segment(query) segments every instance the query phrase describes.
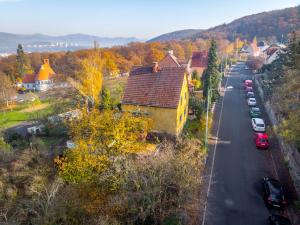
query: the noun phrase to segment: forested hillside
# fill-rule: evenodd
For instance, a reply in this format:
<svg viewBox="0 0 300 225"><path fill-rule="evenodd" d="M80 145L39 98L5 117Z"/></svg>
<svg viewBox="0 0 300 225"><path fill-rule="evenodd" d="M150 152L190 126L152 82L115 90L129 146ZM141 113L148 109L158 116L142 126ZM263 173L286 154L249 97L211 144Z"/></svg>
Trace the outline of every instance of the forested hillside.
<svg viewBox="0 0 300 225"><path fill-rule="evenodd" d="M174 32L160 36L149 41L161 41L172 40L175 38L182 37L182 39L188 39L207 38L211 37L224 38L231 40L233 40L237 37L243 38L248 40L252 40L255 36L259 39L265 39L276 40L281 41L282 35L283 35L284 40L287 40L287 34L295 30L300 30L300 6L295 7L272 11L246 16L236 20L228 24L223 24L206 30L200 31L194 34L189 35L184 31Z"/></svg>

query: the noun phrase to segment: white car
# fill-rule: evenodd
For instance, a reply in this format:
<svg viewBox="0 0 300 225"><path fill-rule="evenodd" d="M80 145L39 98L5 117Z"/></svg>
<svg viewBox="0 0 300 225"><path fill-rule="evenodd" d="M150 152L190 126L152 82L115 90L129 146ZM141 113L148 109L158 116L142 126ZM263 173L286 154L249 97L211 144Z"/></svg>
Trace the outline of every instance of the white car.
<svg viewBox="0 0 300 225"><path fill-rule="evenodd" d="M256 104L256 99L254 98L248 98L248 101L247 99L248 106L256 106L257 102Z"/></svg>
<svg viewBox="0 0 300 225"><path fill-rule="evenodd" d="M257 132L265 132L266 128L265 130L265 124L263 119L257 118L253 118L251 119L253 130Z"/></svg>

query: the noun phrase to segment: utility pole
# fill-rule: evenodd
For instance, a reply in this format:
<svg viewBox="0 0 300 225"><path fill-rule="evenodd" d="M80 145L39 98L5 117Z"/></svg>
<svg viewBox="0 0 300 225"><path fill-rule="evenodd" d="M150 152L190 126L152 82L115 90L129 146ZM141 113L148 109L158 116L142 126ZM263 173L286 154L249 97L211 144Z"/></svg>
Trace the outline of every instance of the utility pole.
<svg viewBox="0 0 300 225"><path fill-rule="evenodd" d="M207 97L207 101L206 108L207 106L206 113L206 124L205 139L205 149L208 150L208 124L209 116L209 112L211 97L211 76L209 76L209 81L208 90Z"/></svg>

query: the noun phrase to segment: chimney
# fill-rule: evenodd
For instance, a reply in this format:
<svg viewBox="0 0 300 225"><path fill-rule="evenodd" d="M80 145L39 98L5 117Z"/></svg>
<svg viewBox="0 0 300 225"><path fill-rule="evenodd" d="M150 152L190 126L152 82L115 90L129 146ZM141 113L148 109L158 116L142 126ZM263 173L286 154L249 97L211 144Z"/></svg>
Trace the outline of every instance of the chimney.
<svg viewBox="0 0 300 225"><path fill-rule="evenodd" d="M43 60L44 64L49 64L49 59L45 59Z"/></svg>
<svg viewBox="0 0 300 225"><path fill-rule="evenodd" d="M154 73L157 73L159 69L158 64L158 62L153 62L152 65L152 69Z"/></svg>
<svg viewBox="0 0 300 225"><path fill-rule="evenodd" d="M168 53L169 55L173 55L174 53L174 51L173 50L169 50Z"/></svg>

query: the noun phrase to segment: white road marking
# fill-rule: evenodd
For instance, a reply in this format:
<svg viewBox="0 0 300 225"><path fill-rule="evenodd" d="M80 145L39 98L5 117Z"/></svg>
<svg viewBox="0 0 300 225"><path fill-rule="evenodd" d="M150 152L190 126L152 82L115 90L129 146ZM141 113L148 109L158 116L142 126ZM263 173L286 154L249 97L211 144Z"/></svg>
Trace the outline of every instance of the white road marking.
<svg viewBox="0 0 300 225"><path fill-rule="evenodd" d="M218 123L218 125L216 137L214 148L213 155L212 163L209 177L209 181L207 193L205 203L203 216L202 225L205 225L206 220L207 208L208 199L210 192L212 180L213 171L215 162L216 150L218 142L218 138L219 132L222 116L223 109L223 105L226 93L225 91L224 94L222 101L220 115ZM227 79L225 85L225 89L226 89L229 78L225 78Z"/></svg>

